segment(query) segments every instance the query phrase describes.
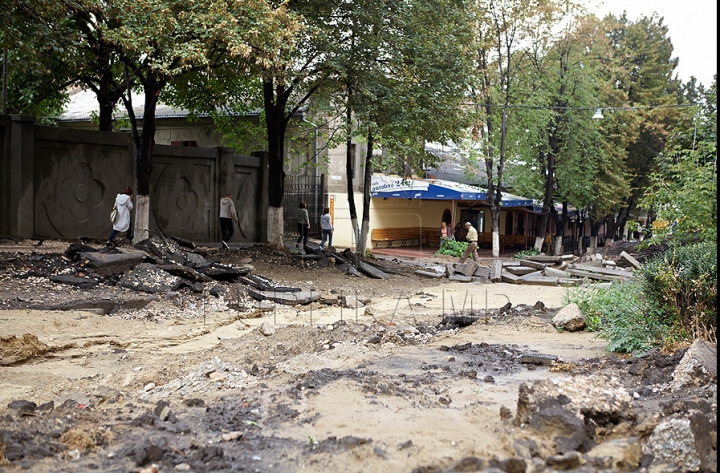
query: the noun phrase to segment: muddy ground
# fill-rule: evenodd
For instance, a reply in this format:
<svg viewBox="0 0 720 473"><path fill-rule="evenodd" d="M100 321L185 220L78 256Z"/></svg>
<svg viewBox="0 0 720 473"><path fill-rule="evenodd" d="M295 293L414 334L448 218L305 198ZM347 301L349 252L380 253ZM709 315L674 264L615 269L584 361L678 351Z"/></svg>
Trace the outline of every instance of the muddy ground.
<svg viewBox="0 0 720 473"><path fill-rule="evenodd" d="M684 351L633 358L607 354L605 344L591 333L558 331L549 322L562 304L565 288L506 284L466 284L424 279L414 274L416 267L387 260L375 262L391 274L388 280L355 277L302 260L289 252L273 252L262 246L224 250L197 247L196 253L229 265L251 265L252 271L280 283L318 291L326 300L300 306L257 307L239 282L209 284L201 293L185 289L150 295L112 285L112 279L89 288L51 282L50 276L66 270L68 242L2 240L0 246L0 334L4 364L0 368L0 471L23 469L40 472L87 471L120 472L184 471L323 472L411 472L476 471L480 464L504 471L555 471L518 458L517 441L527 434L515 421L519 386L537 379L566 379L591 373L615 378L631 395L638 425L689 402L705 399L716 408L716 394L702 387L677 394L665 389ZM365 303L363 307L345 307L327 300L349 294ZM457 315L474 315L478 321L466 327L454 324ZM443 264L454 260L439 256L427 262Z"/></svg>

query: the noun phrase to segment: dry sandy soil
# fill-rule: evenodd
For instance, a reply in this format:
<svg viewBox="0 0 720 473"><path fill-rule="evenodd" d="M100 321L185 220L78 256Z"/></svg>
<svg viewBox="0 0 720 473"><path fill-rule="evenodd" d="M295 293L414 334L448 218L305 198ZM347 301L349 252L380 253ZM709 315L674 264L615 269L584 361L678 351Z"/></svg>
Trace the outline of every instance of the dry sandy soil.
<svg viewBox="0 0 720 473"><path fill-rule="evenodd" d="M69 242L4 241L0 248L0 331L5 355L13 354L15 361L0 367L0 471L24 467L37 472L80 471L311 471L330 472L443 471L467 457L501 460L513 457L512 440L521 434L509 418L516 408L519 384L530 380L569 377L574 369L592 366L625 379L628 390L642 393L648 411L658 407L652 389L667 378L678 358L649 376L629 376L626 360L606 354L604 342L588 332L558 332L549 322L563 300L565 288L500 284L463 284L419 278L412 267L396 264L388 281L353 277L331 268L321 270L290 255L255 247L225 251L210 248L198 249L207 258L254 265L253 271L281 283L313 289L323 294L351 294L368 303L357 310L317 302L298 307L280 306L264 313L255 309L238 284L226 284L227 291L217 296L182 291L152 296L104 284L91 289L52 283L45 276ZM112 310L51 310L81 300L109 300L116 304ZM480 314L479 322L460 328L442 324L444 315ZM523 354L555 359L553 370L549 363L523 363ZM38 409L18 410L18 400L36 403ZM432 262L443 263L453 260L441 256ZM498 311L510 301L512 308Z"/></svg>

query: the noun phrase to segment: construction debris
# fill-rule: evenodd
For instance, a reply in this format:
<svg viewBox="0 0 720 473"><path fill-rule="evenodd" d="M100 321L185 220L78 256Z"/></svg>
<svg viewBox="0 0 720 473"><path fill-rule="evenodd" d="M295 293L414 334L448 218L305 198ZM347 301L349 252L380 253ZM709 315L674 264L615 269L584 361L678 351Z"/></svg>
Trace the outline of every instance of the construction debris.
<svg viewBox="0 0 720 473"><path fill-rule="evenodd" d="M616 260L602 258L601 254L591 254L581 257L570 255L550 256L544 255L526 256L518 261L504 261L500 259L493 260L488 267L472 261L464 263L447 264L437 268L425 267L416 271L415 274L432 279L446 278L454 282L503 282L511 284L528 284L552 286L576 286L584 284L602 284L616 282L624 282L636 279L636 275L632 272L641 264L624 251Z"/></svg>

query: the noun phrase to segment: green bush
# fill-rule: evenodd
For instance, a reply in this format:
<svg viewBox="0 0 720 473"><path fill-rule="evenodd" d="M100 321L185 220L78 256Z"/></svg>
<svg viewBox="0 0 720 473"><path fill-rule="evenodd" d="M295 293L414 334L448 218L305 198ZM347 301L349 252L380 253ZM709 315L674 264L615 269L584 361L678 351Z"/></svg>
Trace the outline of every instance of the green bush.
<svg viewBox="0 0 720 473"><path fill-rule="evenodd" d="M533 248L525 250L516 253L513 257L514 260L518 260L531 256L537 256L541 254L541 252Z"/></svg>
<svg viewBox="0 0 720 473"><path fill-rule="evenodd" d="M636 281L616 283L609 287L588 287L574 288L565 293L564 304L576 302L586 317L589 330L597 331L599 337L609 341L607 349L614 352L643 353L654 347L672 348L698 338L717 343L717 312L716 308L717 288L717 248L714 242L705 242L687 246L671 248L648 261L638 272L641 277Z"/></svg>
<svg viewBox="0 0 720 473"><path fill-rule="evenodd" d="M668 322L673 324L679 341L683 339L688 340L701 339L716 343L717 317L717 249L716 242L708 241L685 246L671 248L647 262L640 271L643 282L643 291L647 298L660 307Z"/></svg>
<svg viewBox="0 0 720 473"><path fill-rule="evenodd" d="M444 239L439 249L436 253L436 255L446 255L456 257L460 257L464 252L467 248L468 244L467 242L463 242L450 239Z"/></svg>
<svg viewBox="0 0 720 473"><path fill-rule="evenodd" d="M585 316L589 331L598 331L598 337L609 341L607 350L613 352L642 354L657 346L661 346L668 337L671 329L664 321L660 308L643 295L643 284L637 280L633 282L615 283L609 287L585 287L571 288L564 297L564 305L576 302Z"/></svg>

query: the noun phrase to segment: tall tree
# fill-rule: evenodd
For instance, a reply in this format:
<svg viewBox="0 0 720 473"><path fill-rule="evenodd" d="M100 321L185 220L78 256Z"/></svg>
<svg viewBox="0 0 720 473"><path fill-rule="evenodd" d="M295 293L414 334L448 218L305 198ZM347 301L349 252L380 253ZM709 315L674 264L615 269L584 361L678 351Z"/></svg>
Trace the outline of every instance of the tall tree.
<svg viewBox="0 0 720 473"><path fill-rule="evenodd" d="M673 46L663 19L656 14L640 17L632 23L624 14L618 18L611 15L606 18L608 38L612 41L615 62L626 71L620 79L617 87L627 95L627 106L636 107L635 112L640 122L639 134L626 147L628 154L626 165L632 177L631 184L632 192L611 214L608 237L611 241L621 235L629 215L635 211L640 197L649 183L648 176L655 168L655 160L665 148L668 137L668 131L678 120L678 109L664 106L676 104L681 83L673 73L679 61L673 55Z"/></svg>
<svg viewBox="0 0 720 473"><path fill-rule="evenodd" d="M520 100L516 90L521 69L527 53L526 42L532 40L548 41L546 38L533 38L533 34L547 35L555 25L560 2L541 0L530 1L510 0L501 2L479 2L476 6L477 19L476 28L476 50L475 54L476 68L475 80L470 84L470 92L475 104L475 125L472 131L469 146L465 146L467 159L473 164L478 158L484 161L478 168L483 170L491 216L492 246L492 255L497 258L500 253L500 218L505 168L509 153L516 152L511 150L509 126L522 126L522 111L512 109Z"/></svg>
<svg viewBox="0 0 720 473"><path fill-rule="evenodd" d="M470 31L466 11L455 1L414 0L406 3L368 1L354 2L347 14L347 33L352 39L345 44L344 53L337 76L345 87L344 104L334 104L345 109L344 135L348 152L347 163L348 200L351 220L357 243L356 251L360 257L364 257L369 224L370 189L375 145L379 144L396 161L393 165L416 169L437 157L424 152L424 141L446 142L456 137L465 125L460 107L464 98L465 84L462 79L468 72L468 62L464 59ZM362 159L363 179L363 223L358 222L353 178L356 157L352 155L351 139L358 136L366 143L366 153Z"/></svg>
<svg viewBox="0 0 720 473"><path fill-rule="evenodd" d="M248 58L254 47L261 47L264 41L274 37L273 32L284 15L282 11L270 11L260 0L223 0L211 3L188 0L115 0L104 7L106 21L93 26L113 48L115 53L124 66L131 83L136 83L144 95L144 103L141 130L134 112L130 87L122 99L130 118L136 150L137 196L135 231L136 240L146 238L149 226L150 206L150 183L155 130L155 112L160 95L167 85L173 81L200 70L210 74L215 66L227 56Z"/></svg>
<svg viewBox="0 0 720 473"><path fill-rule="evenodd" d="M99 130L112 131L113 115L116 106L127 88L126 80L115 46L103 36L103 29L97 26L113 20L107 17L107 4L93 1L11 0L9 4L12 12L13 24L21 23L27 26L16 33L16 45L26 50L28 59L22 61L25 67L40 62L54 61L53 70L34 70L35 79L27 82L23 87L44 79L43 90L45 96L54 94L67 95L67 86L72 85L92 90L96 95L99 107L97 119ZM44 53L31 54L27 45L33 45Z"/></svg>
<svg viewBox="0 0 720 473"><path fill-rule="evenodd" d="M612 63L607 62L610 44L603 38L601 25L592 17L568 17L560 34L548 41L536 41L527 67L527 101L537 105L537 120L529 121L524 139L528 145L522 148L525 161L525 177L540 181L528 187L532 190L539 190L542 207L534 248L541 250L551 217L555 222L555 244L552 252L560 252L569 214L567 210L570 204L589 210L591 216L604 219L603 209L616 204L627 186L622 163L624 156L623 147L616 146L623 135L617 131L624 117L608 115L601 123L592 122L592 111L601 103L624 104L624 95L613 86L617 72ZM632 134L632 127L625 123L625 134ZM562 213L556 210L557 203L562 204ZM523 192L522 179L518 179L519 189Z"/></svg>
<svg viewBox="0 0 720 473"><path fill-rule="evenodd" d="M160 95L171 82L201 70L209 75L227 57L249 59L253 52L267 47L272 51L277 39L282 43L285 38L283 33L288 26L284 7L273 9L263 0L222 0L211 2L197 2L190 0L67 0L60 2L45 0L32 0L27 3L17 0L17 9L33 19L33 25L52 30L52 14L66 27L60 32L69 36L64 44L73 46L66 56L76 78L95 91L101 103L102 127L107 128L112 110L118 98L123 102L130 119L137 157L136 170L137 203L134 235L136 240L146 238L149 226L150 204L150 185L155 129L155 112ZM134 113L133 92L144 93L142 127ZM57 33L48 33L48 37L58 40Z"/></svg>
<svg viewBox="0 0 720 473"><path fill-rule="evenodd" d="M645 190L641 203L641 207L656 214L665 225L660 225L654 233L650 243L669 237L675 244L697 239L717 242L717 85L715 80L710 89L699 94L692 94L686 97L698 105L690 109L684 109L681 124L670 135L668 149L659 156L656 169L649 177L650 184Z"/></svg>

